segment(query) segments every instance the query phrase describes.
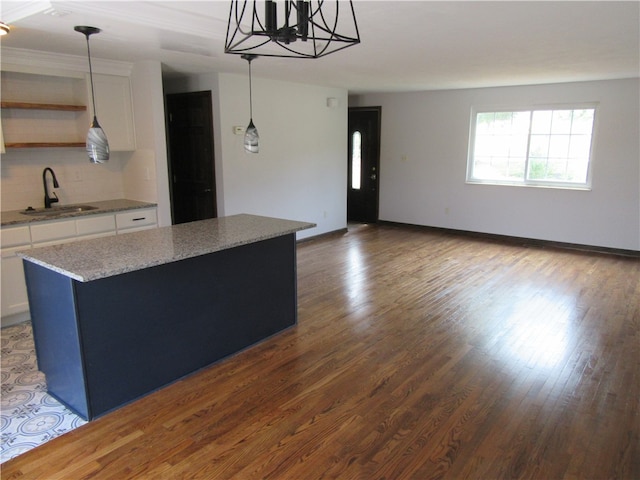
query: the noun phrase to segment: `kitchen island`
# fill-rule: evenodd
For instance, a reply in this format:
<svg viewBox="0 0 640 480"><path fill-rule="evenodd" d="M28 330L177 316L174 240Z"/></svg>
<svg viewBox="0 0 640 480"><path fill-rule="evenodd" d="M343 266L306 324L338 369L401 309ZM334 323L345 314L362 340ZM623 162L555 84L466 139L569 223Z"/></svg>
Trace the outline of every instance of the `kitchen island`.
<svg viewBox="0 0 640 480"><path fill-rule="evenodd" d="M49 393L85 419L91 420L294 325L297 321L296 248L295 232L316 226L311 223L242 214L226 217L30 250L19 254L23 257L39 369L45 373Z"/></svg>

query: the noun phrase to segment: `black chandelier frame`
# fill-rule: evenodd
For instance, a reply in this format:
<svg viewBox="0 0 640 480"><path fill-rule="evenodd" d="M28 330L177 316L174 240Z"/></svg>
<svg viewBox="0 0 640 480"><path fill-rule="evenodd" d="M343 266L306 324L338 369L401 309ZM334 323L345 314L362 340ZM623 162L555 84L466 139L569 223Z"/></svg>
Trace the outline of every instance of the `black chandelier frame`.
<svg viewBox="0 0 640 480"><path fill-rule="evenodd" d="M255 0L232 0L231 3L225 45L225 53L242 55L249 54L271 57L298 58L319 58L360 43L360 38L352 0L286 0L282 2L267 0L263 2ZM278 4L284 3L284 17L282 25L278 27ZM258 5L264 3L264 15L260 16ZM348 33L339 33L338 29L348 25ZM342 10L348 11L347 19L340 15ZM251 15L251 19L242 24L247 15ZM336 9L328 12L334 3Z"/></svg>

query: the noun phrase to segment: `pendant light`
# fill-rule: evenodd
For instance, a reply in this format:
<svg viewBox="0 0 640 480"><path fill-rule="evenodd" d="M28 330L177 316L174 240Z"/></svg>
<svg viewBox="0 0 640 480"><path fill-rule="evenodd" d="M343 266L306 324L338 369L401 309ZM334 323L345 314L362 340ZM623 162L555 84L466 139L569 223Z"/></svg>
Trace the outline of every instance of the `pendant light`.
<svg viewBox="0 0 640 480"><path fill-rule="evenodd" d="M93 112L94 115L87 136L86 145L86 149L91 163L97 164L106 163L109 159L109 147L106 135L98 122L96 113L94 87L93 80L90 49L89 44L89 36L102 31L98 28L89 26L75 26L74 30L83 34L86 36L89 67Z"/></svg>
<svg viewBox="0 0 640 480"><path fill-rule="evenodd" d="M251 63L258 55L246 54L240 58L247 60L249 65L249 89L250 111L250 121L245 133L244 140L244 147L247 152L252 153L259 153L259 137L257 129L254 124L252 118L252 86Z"/></svg>
<svg viewBox="0 0 640 480"><path fill-rule="evenodd" d="M282 1L268 0L231 0L225 45L225 53L236 54L254 54L262 56L297 58L319 58L360 43L359 32L352 0L286 0Z"/></svg>

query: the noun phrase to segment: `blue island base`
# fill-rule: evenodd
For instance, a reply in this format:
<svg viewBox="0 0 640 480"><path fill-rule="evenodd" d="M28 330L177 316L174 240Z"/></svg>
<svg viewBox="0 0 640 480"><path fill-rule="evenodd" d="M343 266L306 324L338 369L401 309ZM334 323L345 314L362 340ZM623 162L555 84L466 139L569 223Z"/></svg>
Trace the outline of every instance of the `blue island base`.
<svg viewBox="0 0 640 480"><path fill-rule="evenodd" d="M295 234L289 234L192 258L87 282L81 282L30 261L24 263L39 369L45 374L49 392L84 419L91 420L296 324L297 318L296 265Z"/></svg>

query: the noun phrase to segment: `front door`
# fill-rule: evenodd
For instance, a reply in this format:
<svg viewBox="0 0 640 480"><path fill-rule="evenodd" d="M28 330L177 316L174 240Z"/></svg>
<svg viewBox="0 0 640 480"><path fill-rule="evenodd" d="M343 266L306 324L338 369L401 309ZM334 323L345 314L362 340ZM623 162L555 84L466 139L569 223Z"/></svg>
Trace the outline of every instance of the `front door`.
<svg viewBox="0 0 640 480"><path fill-rule="evenodd" d="M172 220L174 224L217 217L214 160L212 102L211 91L167 94L167 114L169 154Z"/></svg>
<svg viewBox="0 0 640 480"><path fill-rule="evenodd" d="M380 141L380 127L381 107L354 107L349 109L348 118L348 130L349 134L348 173L347 215L348 221L371 223L378 221L378 200Z"/></svg>

